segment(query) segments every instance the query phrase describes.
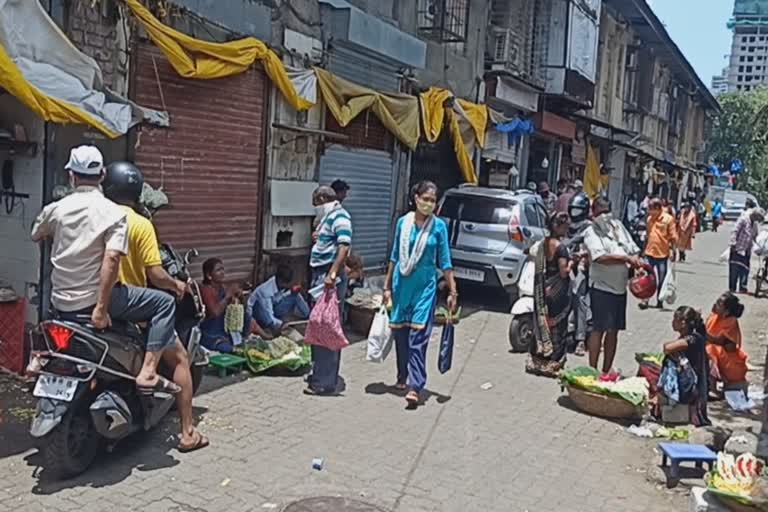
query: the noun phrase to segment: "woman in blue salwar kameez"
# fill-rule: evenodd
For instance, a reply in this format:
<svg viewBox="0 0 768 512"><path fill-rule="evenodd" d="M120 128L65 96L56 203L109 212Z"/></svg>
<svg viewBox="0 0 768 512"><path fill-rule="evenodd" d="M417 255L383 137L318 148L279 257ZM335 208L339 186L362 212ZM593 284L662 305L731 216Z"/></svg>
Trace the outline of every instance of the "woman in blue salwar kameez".
<svg viewBox="0 0 768 512"><path fill-rule="evenodd" d="M395 343L398 373L396 387L403 391L408 390L406 400L410 406L418 405L420 394L426 384L426 354L433 327L438 288L438 269L442 271L449 288L448 307L451 312L455 310L458 295L452 267L447 227L443 220L433 215L437 198L437 187L433 182L423 181L413 187L411 194L415 209L398 220L390 262L385 282L384 297L385 304L392 304L390 320Z"/></svg>

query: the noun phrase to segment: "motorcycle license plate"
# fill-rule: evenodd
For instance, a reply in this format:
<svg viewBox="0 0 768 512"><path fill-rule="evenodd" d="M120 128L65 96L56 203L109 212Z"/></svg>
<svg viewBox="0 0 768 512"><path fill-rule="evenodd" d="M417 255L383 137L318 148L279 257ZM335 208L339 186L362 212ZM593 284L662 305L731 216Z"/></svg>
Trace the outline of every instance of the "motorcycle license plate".
<svg viewBox="0 0 768 512"><path fill-rule="evenodd" d="M67 377L43 374L37 380L33 393L34 397L55 399L70 402L73 398L79 381L75 379Z"/></svg>

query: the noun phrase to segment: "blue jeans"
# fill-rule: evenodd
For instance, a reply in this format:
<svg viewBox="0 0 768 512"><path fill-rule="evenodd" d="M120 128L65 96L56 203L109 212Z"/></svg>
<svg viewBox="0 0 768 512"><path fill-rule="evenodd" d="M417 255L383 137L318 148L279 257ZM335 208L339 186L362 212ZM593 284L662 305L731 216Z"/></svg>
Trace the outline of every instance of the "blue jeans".
<svg viewBox="0 0 768 512"><path fill-rule="evenodd" d="M747 292L748 286L748 278L750 270L750 254L747 250L744 255L740 254L731 248L729 260L729 290L733 292L739 291L742 292Z"/></svg>
<svg viewBox="0 0 768 512"><path fill-rule="evenodd" d="M668 262L668 258L655 258L650 256L646 256L647 261L653 268L655 272L657 281L657 301L661 290L661 289L667 274Z"/></svg>

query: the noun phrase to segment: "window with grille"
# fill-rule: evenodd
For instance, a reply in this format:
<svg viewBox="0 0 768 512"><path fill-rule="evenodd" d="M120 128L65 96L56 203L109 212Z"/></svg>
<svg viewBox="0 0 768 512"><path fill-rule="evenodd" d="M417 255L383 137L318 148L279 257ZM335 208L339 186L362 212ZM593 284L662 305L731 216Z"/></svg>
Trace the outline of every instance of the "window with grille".
<svg viewBox="0 0 768 512"><path fill-rule="evenodd" d="M422 36L442 42L465 42L467 33L469 12L469 0L418 0L418 22L419 32Z"/></svg>

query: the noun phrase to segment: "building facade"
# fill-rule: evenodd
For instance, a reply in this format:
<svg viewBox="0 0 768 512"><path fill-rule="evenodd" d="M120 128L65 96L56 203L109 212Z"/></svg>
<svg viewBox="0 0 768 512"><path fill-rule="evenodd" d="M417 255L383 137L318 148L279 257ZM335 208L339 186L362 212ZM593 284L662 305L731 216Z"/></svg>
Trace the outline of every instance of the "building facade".
<svg viewBox="0 0 768 512"><path fill-rule="evenodd" d="M758 86L768 84L768 0L735 0L733 16L728 25L733 32L733 36L727 78L728 92L743 91L749 91Z"/></svg>

